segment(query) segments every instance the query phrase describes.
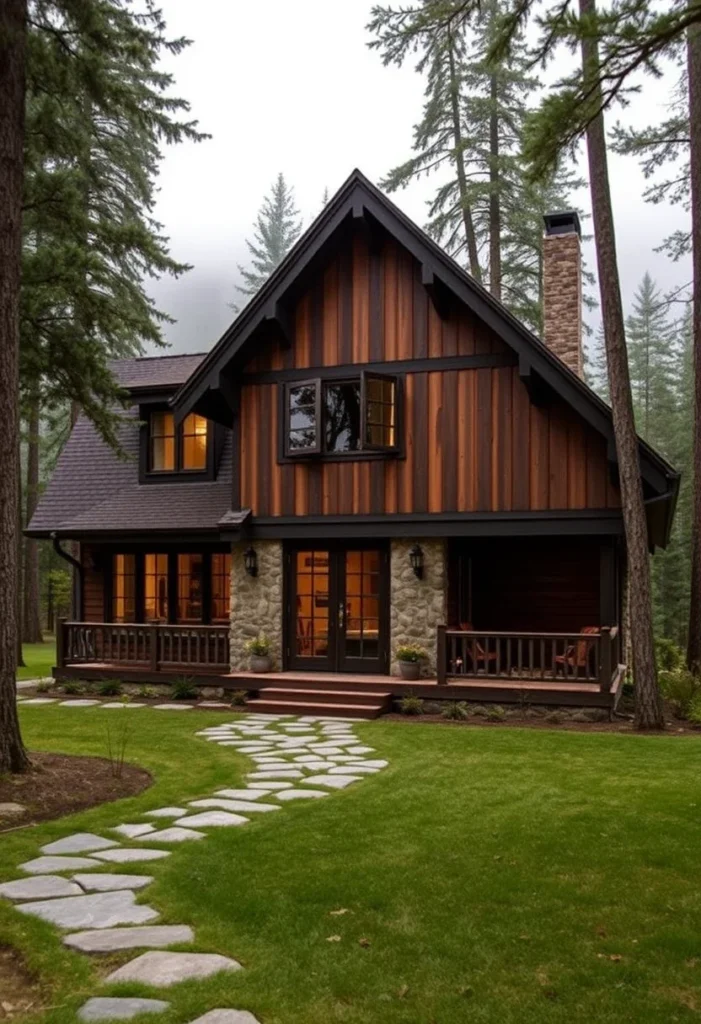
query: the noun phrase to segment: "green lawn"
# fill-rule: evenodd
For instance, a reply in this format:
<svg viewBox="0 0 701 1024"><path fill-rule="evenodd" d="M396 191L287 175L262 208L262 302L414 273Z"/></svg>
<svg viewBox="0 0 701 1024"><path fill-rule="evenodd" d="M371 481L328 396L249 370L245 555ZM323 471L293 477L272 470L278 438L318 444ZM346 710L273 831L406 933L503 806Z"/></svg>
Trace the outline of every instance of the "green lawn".
<svg viewBox="0 0 701 1024"><path fill-rule="evenodd" d="M23 650L24 666L17 668L17 680L33 679L50 676L52 669L56 663L56 651L55 642L52 638L49 642L37 644L23 644Z"/></svg>
<svg viewBox="0 0 701 1024"><path fill-rule="evenodd" d="M426 725L380 721L358 725L358 733L392 763L388 769L340 793L254 820L243 829L214 829L202 843L183 844L166 861L131 868L155 874L158 881L140 897L162 911L162 923L190 923L201 949L235 956L247 970L169 989L172 1008L160 1021L181 1024L216 1006L250 1008L264 1024L521 1024L692 1021L701 1012L701 790L701 739ZM68 833L134 820L137 812L238 783L249 762L243 756L194 737L196 728L225 719L214 713L48 709L21 709L26 739L36 749L105 754L106 723L130 716L129 758L153 771L156 784L140 796L0 838L0 859L9 878L12 864L36 855L38 845ZM65 951L53 929L1 905L0 941L17 945L46 980L48 1011L25 1019L33 1024L72 1024L81 1001L99 991L98 978L106 962ZM121 993L160 994L132 984Z"/></svg>

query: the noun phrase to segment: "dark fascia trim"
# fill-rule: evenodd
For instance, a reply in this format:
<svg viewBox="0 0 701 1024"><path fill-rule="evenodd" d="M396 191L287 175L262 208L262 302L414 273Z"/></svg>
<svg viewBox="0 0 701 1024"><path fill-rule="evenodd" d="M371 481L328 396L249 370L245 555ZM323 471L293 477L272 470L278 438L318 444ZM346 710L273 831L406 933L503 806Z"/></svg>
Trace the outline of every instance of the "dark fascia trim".
<svg viewBox="0 0 701 1024"><path fill-rule="evenodd" d="M620 513L609 509L565 512L501 513L444 513L421 515L372 516L270 517L254 518L247 526L246 535L251 538L302 539L309 538L328 539L366 537L389 538L393 537L522 536L602 535L617 536L623 534L623 522ZM241 539L241 531L221 530L222 539L234 541Z"/></svg>
<svg viewBox="0 0 701 1024"><path fill-rule="evenodd" d="M199 529L165 528L151 531L143 530L85 530L64 528L24 531L26 536L36 539L50 539L55 536L62 540L70 540L106 544L123 542L148 543L173 543L174 538L187 542L211 540L216 541L220 539L220 532L217 525Z"/></svg>
<svg viewBox="0 0 701 1024"><path fill-rule="evenodd" d="M332 380L358 376L361 370L368 372L399 374L444 371L462 369L496 368L516 365L516 358L508 354L484 354L469 356L453 356L412 360L381 361L359 364L344 364L337 366L319 366L281 370L255 372L241 375L240 379L241 385L299 381L319 377L323 380Z"/></svg>
<svg viewBox="0 0 701 1024"><path fill-rule="evenodd" d="M260 291L228 329L195 372L172 400L179 416L192 408L206 391L217 386L218 374L237 354L273 304L280 301L294 279L306 268L322 246L328 241L346 218L372 218L422 264L422 277L433 282L440 281L515 351L525 369L529 363L546 384L606 438L613 438L611 410L590 388L500 303L472 278L356 169L285 258ZM662 457L639 438L643 477L660 495L669 489L669 478L676 472Z"/></svg>

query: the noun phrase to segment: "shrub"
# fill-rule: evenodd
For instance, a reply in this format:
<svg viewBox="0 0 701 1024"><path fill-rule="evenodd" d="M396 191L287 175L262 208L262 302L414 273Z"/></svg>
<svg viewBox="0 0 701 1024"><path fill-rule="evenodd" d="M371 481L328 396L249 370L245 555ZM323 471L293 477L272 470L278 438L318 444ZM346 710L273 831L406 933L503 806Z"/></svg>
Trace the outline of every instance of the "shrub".
<svg viewBox="0 0 701 1024"><path fill-rule="evenodd" d="M119 696L122 692L122 683L118 680L105 680L98 685L98 693L102 696Z"/></svg>
<svg viewBox="0 0 701 1024"><path fill-rule="evenodd" d="M262 632L256 637L248 640L244 645L244 650L248 655L262 657L269 655L271 647L271 640Z"/></svg>
<svg viewBox="0 0 701 1024"><path fill-rule="evenodd" d="M47 680L43 680L37 684L36 691L41 694L49 692L53 686L52 682Z"/></svg>
<svg viewBox="0 0 701 1024"><path fill-rule="evenodd" d="M487 707L487 719L493 721L501 721L505 719L506 715L504 708L498 705Z"/></svg>
<svg viewBox="0 0 701 1024"><path fill-rule="evenodd" d="M444 708L442 712L442 717L452 720L466 720L469 716L469 707L467 703L463 701L461 702L449 702Z"/></svg>
<svg viewBox="0 0 701 1024"><path fill-rule="evenodd" d="M231 704L233 706L245 706L248 702L248 691L244 690L237 690L232 693Z"/></svg>
<svg viewBox="0 0 701 1024"><path fill-rule="evenodd" d="M400 699L399 704L400 713L409 716L417 716L424 714L424 701L419 697L412 695L406 695Z"/></svg>
<svg viewBox="0 0 701 1024"><path fill-rule="evenodd" d="M139 697L148 699L158 696L158 692L154 687L147 685L141 685L138 689L137 694Z"/></svg>
<svg viewBox="0 0 701 1024"><path fill-rule="evenodd" d="M683 668L685 660L683 651L674 641L668 638L661 637L656 639L655 644L655 653L658 670L660 672L672 672Z"/></svg>
<svg viewBox="0 0 701 1024"><path fill-rule="evenodd" d="M691 722L697 725L701 725L701 690L697 690L690 703L688 710L688 717Z"/></svg>
<svg viewBox="0 0 701 1024"><path fill-rule="evenodd" d="M696 697L701 693L701 680L682 667L672 671L660 671L659 676L659 681L661 692L672 708L675 715L683 718L687 717Z"/></svg>
<svg viewBox="0 0 701 1024"><path fill-rule="evenodd" d="M439 715L442 713L443 707L442 703L437 701L426 701L424 704L423 713L429 715Z"/></svg>
<svg viewBox="0 0 701 1024"><path fill-rule="evenodd" d="M405 662L414 663L427 659L428 657L427 651L419 645L415 644L405 644L397 646L395 653L397 660Z"/></svg>
<svg viewBox="0 0 701 1024"><path fill-rule="evenodd" d="M62 689L65 695L78 695L83 693L84 691L82 684L74 680L68 680L62 684Z"/></svg>
<svg viewBox="0 0 701 1024"><path fill-rule="evenodd" d="M191 678L183 676L174 680L172 684L172 697L176 700L189 700L196 697L198 691Z"/></svg>

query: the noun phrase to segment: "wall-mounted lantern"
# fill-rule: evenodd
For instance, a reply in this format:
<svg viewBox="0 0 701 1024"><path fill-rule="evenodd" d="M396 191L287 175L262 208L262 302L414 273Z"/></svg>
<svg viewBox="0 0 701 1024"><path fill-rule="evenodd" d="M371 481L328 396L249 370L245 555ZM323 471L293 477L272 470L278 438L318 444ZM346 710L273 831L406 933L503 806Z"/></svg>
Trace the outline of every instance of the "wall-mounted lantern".
<svg viewBox="0 0 701 1024"><path fill-rule="evenodd" d="M423 579L424 561L423 549L417 544L412 547L409 556L412 569L416 577L419 579Z"/></svg>
<svg viewBox="0 0 701 1024"><path fill-rule="evenodd" d="M255 549L253 547L249 547L244 554L244 564L246 573L252 577L256 577L258 573L257 556Z"/></svg>

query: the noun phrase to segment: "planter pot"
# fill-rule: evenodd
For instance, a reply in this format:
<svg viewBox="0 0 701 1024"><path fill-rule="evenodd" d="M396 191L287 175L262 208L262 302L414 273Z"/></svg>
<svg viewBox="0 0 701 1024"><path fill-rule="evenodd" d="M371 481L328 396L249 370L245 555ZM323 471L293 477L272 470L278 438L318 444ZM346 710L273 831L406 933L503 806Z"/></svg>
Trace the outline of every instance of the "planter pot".
<svg viewBox="0 0 701 1024"><path fill-rule="evenodd" d="M271 671L272 665L272 658L268 655L251 655L250 662L250 667L253 673L267 673Z"/></svg>
<svg viewBox="0 0 701 1024"><path fill-rule="evenodd" d="M420 662L414 662L398 661L401 678L408 681L414 681L420 679Z"/></svg>

